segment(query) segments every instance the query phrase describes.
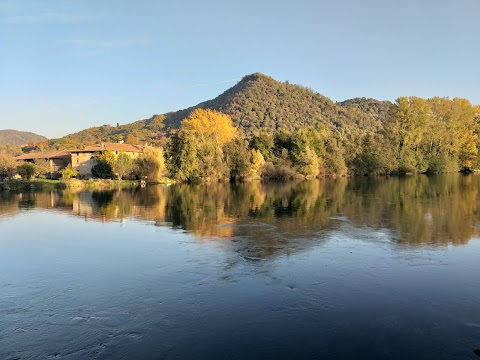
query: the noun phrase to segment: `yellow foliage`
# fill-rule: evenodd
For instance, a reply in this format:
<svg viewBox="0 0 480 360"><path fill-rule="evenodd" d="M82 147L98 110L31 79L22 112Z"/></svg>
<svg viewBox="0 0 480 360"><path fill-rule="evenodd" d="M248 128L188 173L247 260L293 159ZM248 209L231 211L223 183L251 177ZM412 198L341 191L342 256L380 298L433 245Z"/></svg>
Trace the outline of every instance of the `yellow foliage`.
<svg viewBox="0 0 480 360"><path fill-rule="evenodd" d="M209 142L221 147L222 146L233 139L236 133L236 129L233 125L231 118L227 115L213 110L205 109L197 109L191 113L188 118L184 119L182 123L182 131L192 133L200 142Z"/></svg>

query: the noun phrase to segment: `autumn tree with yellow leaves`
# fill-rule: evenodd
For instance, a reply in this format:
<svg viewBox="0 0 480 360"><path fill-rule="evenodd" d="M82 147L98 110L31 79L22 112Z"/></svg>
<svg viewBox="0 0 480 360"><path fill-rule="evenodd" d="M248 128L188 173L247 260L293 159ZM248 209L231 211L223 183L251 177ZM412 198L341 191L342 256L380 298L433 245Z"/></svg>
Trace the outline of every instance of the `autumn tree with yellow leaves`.
<svg viewBox="0 0 480 360"><path fill-rule="evenodd" d="M172 135L166 149L166 157L169 171L172 177L177 180L190 182L207 181L216 181L230 177L230 171L225 156L226 145L231 143L237 137L237 132L229 116L216 111L205 109L196 109L187 118L183 120L180 130Z"/></svg>

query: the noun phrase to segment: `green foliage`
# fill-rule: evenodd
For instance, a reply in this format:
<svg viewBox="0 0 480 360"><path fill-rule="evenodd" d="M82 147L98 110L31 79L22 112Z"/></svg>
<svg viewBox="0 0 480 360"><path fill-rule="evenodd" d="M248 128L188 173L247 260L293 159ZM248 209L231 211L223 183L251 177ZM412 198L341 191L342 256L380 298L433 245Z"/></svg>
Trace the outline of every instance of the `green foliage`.
<svg viewBox="0 0 480 360"><path fill-rule="evenodd" d="M263 130L253 136L249 144L250 148L255 149L261 153L266 161L273 161L275 157L274 152L275 145L274 142L274 138L273 133L269 133Z"/></svg>
<svg viewBox="0 0 480 360"><path fill-rule="evenodd" d="M355 175L381 174L385 174L389 173L389 164L384 160L390 157L386 152L386 148L383 139L380 135L375 136L370 134L365 136L362 142L360 151L352 161L351 168Z"/></svg>
<svg viewBox="0 0 480 360"><path fill-rule="evenodd" d="M474 107L467 99L452 99L435 97L430 99L424 99L413 97L404 97L398 99L389 111L385 125L385 136L392 155L391 162L396 165L393 171L398 173L415 172L425 172L432 173L448 171L458 171L464 169L471 169L478 160L478 123L477 119L478 113L478 107Z"/></svg>
<svg viewBox="0 0 480 360"><path fill-rule="evenodd" d="M230 118L224 114L210 110L200 110L195 111L187 118L182 123L182 127L180 131L172 135L166 149L166 157L168 160L168 169L173 178L177 180L190 182L207 181L216 181L232 176L239 176L240 168L234 169L229 169L229 165L234 166L240 166L230 152L228 165L224 160L224 149L236 136L236 130L233 126ZM246 151L243 156L247 157ZM235 147L234 143L230 146Z"/></svg>
<svg viewBox="0 0 480 360"><path fill-rule="evenodd" d="M129 154L121 152L117 155L113 167L113 172L117 175L119 179L122 179L133 172L133 165L134 161L133 157Z"/></svg>
<svg viewBox="0 0 480 360"><path fill-rule="evenodd" d="M137 142L161 146L166 145L166 137L174 130L181 128L181 122L197 109L209 109L221 112L229 116L238 130L246 135L247 139L251 139L253 135L265 132L272 135L276 130L283 129L292 132L309 127L319 128L325 126L332 130L343 129L347 134L368 131L377 131L381 126L391 102L368 99L354 99L341 103L337 103L305 87L277 81L267 76L258 73L246 76L237 84L216 98L186 109L161 115L155 115L148 119L136 121L127 125L94 127L59 139L49 141L49 147L53 149L73 148L86 144L95 144L103 141L112 142L122 139L129 143ZM265 149L252 143L252 147L260 150L266 161L272 161Z"/></svg>
<svg viewBox="0 0 480 360"><path fill-rule="evenodd" d="M17 169L18 174L25 180L30 180L34 176L36 168L34 164L29 162L26 162L21 165L18 166Z"/></svg>
<svg viewBox="0 0 480 360"><path fill-rule="evenodd" d="M247 147L247 141L240 137L236 137L226 144L223 149L224 154L225 162L229 170L229 178L233 180L234 179L241 179L245 178L249 176L250 164L250 154Z"/></svg>
<svg viewBox="0 0 480 360"><path fill-rule="evenodd" d="M232 177L258 176L289 177L292 173L308 176L338 176L350 174L431 173L472 169L480 166L479 151L479 107L464 99L401 97L394 103L363 98L356 98L337 103L305 87L277 81L267 76L257 73L245 77L237 84L216 98L184 110L158 115L126 125L96 127L49 142L48 147L52 149L74 148L86 144L122 140L134 144L147 142L156 146L165 146L166 166L171 176L178 181L209 181ZM94 169L98 177L112 177L107 163ZM253 148L257 159L261 155L265 163L260 167L252 163ZM238 133L248 141L248 146L240 147ZM228 127L220 124L227 118L232 120ZM45 146L36 145L33 149Z"/></svg>
<svg viewBox="0 0 480 360"><path fill-rule="evenodd" d="M70 163L65 168L60 171L61 175L63 180L69 180L72 178L77 176L78 174L77 170L73 169Z"/></svg>
<svg viewBox="0 0 480 360"><path fill-rule="evenodd" d="M114 167L116 162L116 159L114 153L110 151L104 151L96 157L96 164L92 168L92 175L97 178L106 179L113 179L115 176L113 172Z"/></svg>
<svg viewBox="0 0 480 360"><path fill-rule="evenodd" d="M196 140L188 134L184 133L173 133L170 138L166 148L165 155L167 162L167 168L170 176L176 180L190 182L197 181L201 178L200 163L197 157L198 148Z"/></svg>

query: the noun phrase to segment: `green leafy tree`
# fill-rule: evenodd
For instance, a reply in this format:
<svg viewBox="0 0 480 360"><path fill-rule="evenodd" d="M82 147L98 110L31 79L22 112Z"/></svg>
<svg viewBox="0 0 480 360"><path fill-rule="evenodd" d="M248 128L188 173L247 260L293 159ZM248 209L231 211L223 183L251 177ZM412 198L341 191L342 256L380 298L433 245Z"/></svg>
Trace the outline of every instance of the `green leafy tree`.
<svg viewBox="0 0 480 360"><path fill-rule="evenodd" d="M132 156L126 153L121 152L117 155L113 168L113 172L117 175L119 179L122 179L133 172L133 170L134 160Z"/></svg>
<svg viewBox="0 0 480 360"><path fill-rule="evenodd" d="M200 158L197 156L198 150L198 143L194 137L190 134L185 132L179 133L175 132L171 136L167 145L165 155L168 172L174 179L182 181L191 182L199 181L202 175Z"/></svg>
<svg viewBox="0 0 480 360"><path fill-rule="evenodd" d="M261 131L252 137L250 144L250 148L255 149L261 153L265 161L273 162L275 158L274 151L275 146L273 133L269 133L265 131Z"/></svg>
<svg viewBox="0 0 480 360"><path fill-rule="evenodd" d="M36 169L34 164L29 162L26 162L21 165L18 166L17 169L18 174L24 179L26 180L30 180L34 176Z"/></svg>
<svg viewBox="0 0 480 360"><path fill-rule="evenodd" d="M96 164L92 168L92 175L97 178L106 179L113 179L115 175L114 176L113 169L116 162L116 158L114 153L110 151L104 151L96 157Z"/></svg>
<svg viewBox="0 0 480 360"><path fill-rule="evenodd" d="M74 177L75 177L78 175L78 171L72 168L71 164L68 164L65 168L60 171L61 175L63 180L67 180L67 181Z"/></svg>
<svg viewBox="0 0 480 360"><path fill-rule="evenodd" d="M301 130L292 136L293 146L291 152L292 162L297 172L302 175L307 176L312 176L314 177L318 175L320 166L320 159L310 146L310 144L314 139L311 133Z"/></svg>
<svg viewBox="0 0 480 360"><path fill-rule="evenodd" d="M236 130L233 126L231 119L226 115L216 111L208 110L198 109L193 112L182 122L182 126L180 131L172 136L166 150L166 157L168 160L168 167L171 174L175 179L188 182L207 181L214 181L229 177L230 173L228 167L224 160L224 146L234 139L236 135Z"/></svg>
<svg viewBox="0 0 480 360"><path fill-rule="evenodd" d="M360 175L387 174L394 168L394 164L391 163L392 159L392 155L388 152L389 148L385 146L383 139L380 135L369 134L363 138L360 151L352 161L351 168L355 175Z"/></svg>
<svg viewBox="0 0 480 360"><path fill-rule="evenodd" d="M225 160L229 170L229 176L231 180L238 179L242 179L249 176L250 162L250 156L247 146L247 142L242 138L237 136L231 141L225 144L223 151Z"/></svg>
<svg viewBox="0 0 480 360"><path fill-rule="evenodd" d="M430 121L430 110L426 100L416 97L402 97L397 99L395 104L391 108L389 112L385 127L386 136L393 150L398 166L398 172L401 173L426 171L428 166L421 146L423 140Z"/></svg>

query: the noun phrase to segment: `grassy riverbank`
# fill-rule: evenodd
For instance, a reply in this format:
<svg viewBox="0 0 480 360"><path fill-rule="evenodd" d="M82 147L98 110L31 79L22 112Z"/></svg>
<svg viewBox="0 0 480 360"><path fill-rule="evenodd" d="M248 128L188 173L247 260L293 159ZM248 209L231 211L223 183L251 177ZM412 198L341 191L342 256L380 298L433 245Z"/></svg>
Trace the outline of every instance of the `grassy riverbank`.
<svg viewBox="0 0 480 360"><path fill-rule="evenodd" d="M66 189L72 189L83 190L81 189L96 190L139 187L139 182L132 180L110 180L100 179L80 180L74 179L65 181L61 180L39 179L34 179L29 181L16 181L0 182L0 191L6 191L21 192L34 190L35 191L50 191Z"/></svg>

